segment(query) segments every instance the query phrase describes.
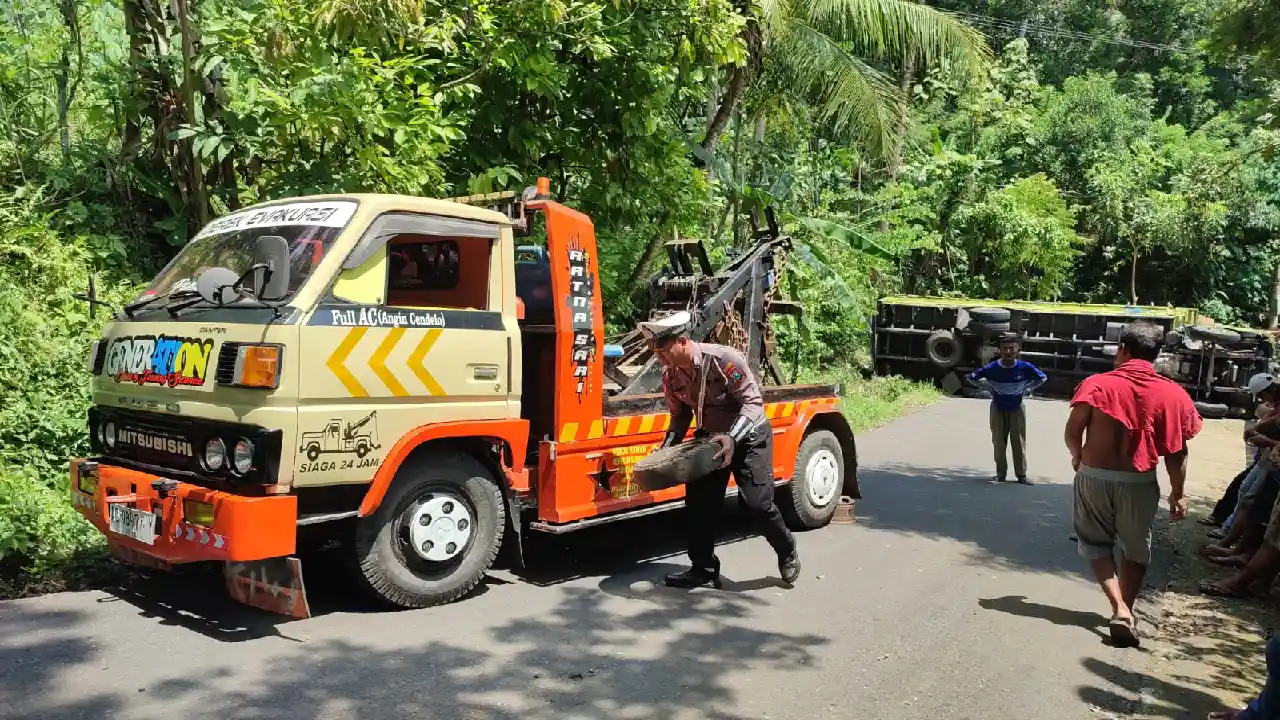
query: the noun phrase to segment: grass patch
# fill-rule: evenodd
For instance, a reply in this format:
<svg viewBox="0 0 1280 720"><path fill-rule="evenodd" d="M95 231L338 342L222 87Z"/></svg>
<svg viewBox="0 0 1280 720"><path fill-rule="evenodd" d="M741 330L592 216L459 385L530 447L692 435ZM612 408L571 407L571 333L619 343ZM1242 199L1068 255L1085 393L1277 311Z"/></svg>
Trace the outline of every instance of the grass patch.
<svg viewBox="0 0 1280 720"><path fill-rule="evenodd" d="M84 587L114 566L108 562L104 538L71 506L65 480L51 487L31 469L0 468L0 600Z"/></svg>
<svg viewBox="0 0 1280 720"><path fill-rule="evenodd" d="M830 371L802 375L800 382L836 382L840 383L843 411L855 433L882 425L915 409L933 404L944 397L943 393L933 385L894 376L865 378L854 368L834 372Z"/></svg>

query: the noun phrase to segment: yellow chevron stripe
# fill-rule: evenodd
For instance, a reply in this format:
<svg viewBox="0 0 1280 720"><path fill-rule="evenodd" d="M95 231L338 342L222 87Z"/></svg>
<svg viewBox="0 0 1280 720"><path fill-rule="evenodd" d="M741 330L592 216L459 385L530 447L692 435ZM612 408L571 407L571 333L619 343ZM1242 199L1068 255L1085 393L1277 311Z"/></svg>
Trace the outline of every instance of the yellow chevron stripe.
<svg viewBox="0 0 1280 720"><path fill-rule="evenodd" d="M659 424L659 431L665 431L670 428L670 423L671 419L670 415L663 415Z"/></svg>
<svg viewBox="0 0 1280 720"><path fill-rule="evenodd" d="M408 366L430 394L436 396L447 395L444 390L426 368L423 361L439 337L442 330L437 328L426 332L423 338L408 357Z"/></svg>
<svg viewBox="0 0 1280 720"><path fill-rule="evenodd" d="M776 416L778 407L777 404L770 404L765 406L765 414L767 418L772 419Z"/></svg>
<svg viewBox="0 0 1280 720"><path fill-rule="evenodd" d="M795 403L783 403L780 408L782 417L788 417L792 415L795 409Z"/></svg>
<svg viewBox="0 0 1280 720"><path fill-rule="evenodd" d="M342 384L349 394L354 397L368 397L368 393L344 365L345 361L366 333L369 328L355 328L348 332L337 348L325 362L326 366Z"/></svg>
<svg viewBox="0 0 1280 720"><path fill-rule="evenodd" d="M409 394L403 386L385 364L388 357L405 332L405 328L397 327L389 331L384 339L369 359L369 366L377 376L391 392L393 396L404 397Z"/></svg>
<svg viewBox="0 0 1280 720"><path fill-rule="evenodd" d="M625 435L629 433L630 428L633 417L629 416L618 419L615 421L610 434L615 437Z"/></svg>
<svg viewBox="0 0 1280 720"><path fill-rule="evenodd" d="M588 431L587 439L597 439L603 436L604 432L604 424L602 420L593 420Z"/></svg>
<svg viewBox="0 0 1280 720"><path fill-rule="evenodd" d="M638 433L643 434L648 433L652 431L656 420L658 416L650 414L641 417Z"/></svg>
<svg viewBox="0 0 1280 720"><path fill-rule="evenodd" d="M576 438L578 427L578 423L568 422L562 427L559 442L571 442L577 439Z"/></svg>

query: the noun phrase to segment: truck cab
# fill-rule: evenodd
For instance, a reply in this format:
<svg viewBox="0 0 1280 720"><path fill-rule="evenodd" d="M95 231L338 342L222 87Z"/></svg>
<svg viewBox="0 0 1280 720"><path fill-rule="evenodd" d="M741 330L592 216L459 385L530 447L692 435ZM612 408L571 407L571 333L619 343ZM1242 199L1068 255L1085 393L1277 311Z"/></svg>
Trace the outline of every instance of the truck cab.
<svg viewBox="0 0 1280 720"><path fill-rule="evenodd" d="M297 553L300 540L347 538L363 584L392 605L418 608L465 596L490 567L505 537L518 545L524 531L566 532L652 508L679 507L683 486L648 494L629 483L629 466L658 445L669 420L659 395L609 396L604 354L604 324L593 226L589 217L550 200L542 182L500 212L465 202L387 195L316 196L263 204L214 220L194 237L139 297L115 315L89 353L94 392L88 427L95 456L72 461L72 502L106 537L113 554L154 568L204 560L224 563L228 589L235 598L290 615L308 614ZM830 385L767 389L765 401L779 439L775 470L781 484L792 478L805 437L821 430L814 481L826 488L795 517L809 523L827 521L840 491L857 485L852 439Z"/></svg>

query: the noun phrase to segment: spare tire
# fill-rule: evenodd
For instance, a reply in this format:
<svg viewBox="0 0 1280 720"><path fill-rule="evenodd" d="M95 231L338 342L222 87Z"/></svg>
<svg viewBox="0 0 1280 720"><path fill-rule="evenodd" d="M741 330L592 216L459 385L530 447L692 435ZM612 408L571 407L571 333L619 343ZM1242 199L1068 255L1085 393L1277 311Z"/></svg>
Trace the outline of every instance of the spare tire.
<svg viewBox="0 0 1280 720"><path fill-rule="evenodd" d="M1008 309L993 307L975 307L966 309L973 322L984 323L1008 323L1011 319L1011 313Z"/></svg>
<svg viewBox="0 0 1280 720"><path fill-rule="evenodd" d="M1224 404L1200 402L1198 401L1193 404L1203 419L1219 419L1226 418L1229 412L1228 406Z"/></svg>
<svg viewBox="0 0 1280 720"><path fill-rule="evenodd" d="M633 470L633 479L644 491L654 491L668 488L701 478L722 467L722 463L715 458L720 446L709 439L698 439L658 450L636 463Z"/></svg>
<svg viewBox="0 0 1280 720"><path fill-rule="evenodd" d="M1184 331L1187 337L1205 342L1211 342L1220 345L1230 346L1239 343L1241 339L1240 334L1232 330L1213 327L1187 326Z"/></svg>
<svg viewBox="0 0 1280 720"><path fill-rule="evenodd" d="M953 332L949 330L938 330L930 334L926 342L926 352L929 359L936 367L943 369L950 369L959 363L962 353L962 347Z"/></svg>

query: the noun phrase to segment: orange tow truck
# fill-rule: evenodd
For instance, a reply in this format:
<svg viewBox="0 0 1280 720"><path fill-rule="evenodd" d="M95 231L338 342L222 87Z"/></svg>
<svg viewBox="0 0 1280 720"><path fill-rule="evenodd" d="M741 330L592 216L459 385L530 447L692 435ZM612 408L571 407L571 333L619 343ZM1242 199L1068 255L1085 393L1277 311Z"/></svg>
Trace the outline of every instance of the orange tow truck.
<svg viewBox="0 0 1280 720"><path fill-rule="evenodd" d="M550 199L545 178L527 191L450 200L384 195L312 196L262 204L213 220L165 267L141 296L115 313L89 355L94 398L88 420L94 456L71 462L73 504L104 534L114 555L160 569L193 562L221 562L230 594L242 602L298 617L309 615L298 552L301 539L341 540L365 586L393 606L423 607L461 599L479 582L507 541L520 559L526 532L564 533L681 507L683 486L648 493L631 481L631 467L659 445L670 422L659 389L660 369L636 332L606 344L594 229L590 218ZM842 495L859 497L854 436L839 409L837 386L783 384L768 317L800 308L775 297L789 241L769 215L751 247L714 271L700 242L669 243L670 269L653 283L650 318L677 310L693 311L693 337L737 344L758 375L775 437L774 470L784 512L795 527L818 527L830 521Z"/></svg>

